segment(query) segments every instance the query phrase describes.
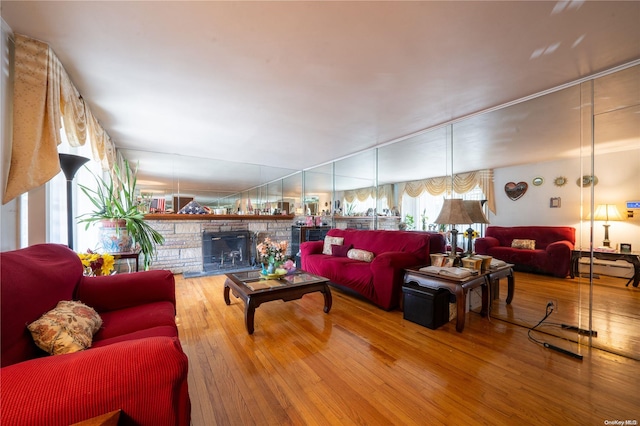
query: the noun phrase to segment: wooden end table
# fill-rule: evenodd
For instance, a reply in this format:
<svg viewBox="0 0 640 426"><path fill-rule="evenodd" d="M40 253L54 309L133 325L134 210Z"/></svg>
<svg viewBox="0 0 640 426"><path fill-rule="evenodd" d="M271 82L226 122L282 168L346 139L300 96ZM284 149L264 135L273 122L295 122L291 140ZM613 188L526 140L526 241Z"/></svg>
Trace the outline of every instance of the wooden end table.
<svg viewBox="0 0 640 426"><path fill-rule="evenodd" d="M254 328L255 309L265 302L277 300L289 301L299 299L306 294L314 292L321 292L324 296L324 312L328 314L332 305L332 297L327 278L314 275L301 270L277 279L264 279L259 271L245 271L226 274L226 279L224 285L224 299L226 304L230 306L230 290L236 298L240 298L245 303L245 324L248 334L253 334Z"/></svg>
<svg viewBox="0 0 640 426"><path fill-rule="evenodd" d="M626 286L633 282L633 287L638 287L640 282L640 252L610 252L600 251L593 249L593 257L596 259L613 261L622 260L632 264L634 268L634 275L627 281ZM579 259L582 257L590 257L592 252L589 250L585 250L578 248L572 251L570 270L570 277L573 278L579 274Z"/></svg>
<svg viewBox="0 0 640 426"><path fill-rule="evenodd" d="M487 316L489 309L489 293L490 284L504 277L508 278L508 287L507 304L510 304L513 298L515 283L513 272L512 265L508 264L505 266L493 269L483 272L461 279L420 271L419 268L410 268L406 270L404 280L405 283L413 282L424 287L435 288L443 288L448 290L456 296L456 306L457 310L456 329L458 332L462 332L465 324L466 302L468 291L477 287L481 287L482 292L481 297L482 301L481 316Z"/></svg>
<svg viewBox="0 0 640 426"><path fill-rule="evenodd" d="M107 253L114 257L114 261L123 260L127 260L127 265L129 269L129 272L131 272L131 268L128 263L128 259L135 259L135 271L138 272L139 270L139 256L141 252L140 248L132 251L126 252L117 252Z"/></svg>

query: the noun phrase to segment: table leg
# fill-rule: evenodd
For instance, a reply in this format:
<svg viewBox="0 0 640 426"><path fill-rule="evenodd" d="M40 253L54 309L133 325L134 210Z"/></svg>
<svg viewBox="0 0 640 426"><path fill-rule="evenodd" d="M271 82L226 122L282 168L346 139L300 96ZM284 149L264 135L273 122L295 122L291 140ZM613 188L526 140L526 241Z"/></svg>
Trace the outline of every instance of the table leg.
<svg viewBox="0 0 640 426"><path fill-rule="evenodd" d="M512 270L510 274L507 278L508 280L508 292L506 300L506 305L511 304L514 294L515 284L515 280L513 270Z"/></svg>
<svg viewBox="0 0 640 426"><path fill-rule="evenodd" d="M491 282L487 276L486 282L481 287L481 315L482 317L486 317L488 313L489 304L489 300L490 286Z"/></svg>
<svg viewBox="0 0 640 426"><path fill-rule="evenodd" d="M572 254L570 262L570 276L572 279L576 277L575 276L579 274L578 271L580 255L579 251L578 253L572 252Z"/></svg>
<svg viewBox="0 0 640 426"><path fill-rule="evenodd" d="M255 307L250 296L246 302L245 307L245 324L247 331L250 335L254 333L254 323L255 311Z"/></svg>
<svg viewBox="0 0 640 426"><path fill-rule="evenodd" d="M326 283L324 286L324 291L322 292L324 296L324 312L328 314L332 306L332 295L329 287Z"/></svg>
<svg viewBox="0 0 640 426"><path fill-rule="evenodd" d="M230 305L230 300L229 296L230 288L225 281L224 290L224 300L226 304L226 305Z"/></svg>
<svg viewBox="0 0 640 426"><path fill-rule="evenodd" d="M459 285L455 292L457 309L456 328L457 332L462 332L464 328L465 324L465 317L466 295L466 291Z"/></svg>

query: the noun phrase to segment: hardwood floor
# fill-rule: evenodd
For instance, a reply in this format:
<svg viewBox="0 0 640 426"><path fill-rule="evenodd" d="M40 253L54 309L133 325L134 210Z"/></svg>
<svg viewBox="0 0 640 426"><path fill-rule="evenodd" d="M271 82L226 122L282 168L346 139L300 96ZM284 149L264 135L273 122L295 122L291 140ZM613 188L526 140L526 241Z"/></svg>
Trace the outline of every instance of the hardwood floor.
<svg viewBox="0 0 640 426"><path fill-rule="evenodd" d="M179 274L176 281L180 338L190 361L189 382L193 425L291 425L490 424L494 425L541 424L602 425L607 420L639 420L638 402L640 397L639 361L562 340L563 344L584 355L583 362L552 351L528 341L526 329L494 318L483 318L474 312L468 313L464 332L457 333L454 320L435 331L404 320L401 311L385 312L368 303L333 289L333 307L329 314L322 313L323 299L320 293L308 294L298 301L265 303L256 310L255 334L248 335L244 326L244 308L241 301L232 297L231 306L225 305L223 298L224 276L185 279ZM515 302L526 297L525 277L517 275Z"/></svg>
<svg viewBox="0 0 640 426"><path fill-rule="evenodd" d="M517 272L515 296L511 305L506 305L504 301L506 294L506 280L500 283L501 300L493 305L492 315L496 318L531 327L544 317L546 304L552 299L558 307L539 330L589 346L589 338L587 334L580 335L574 331L568 331L561 328L562 324L577 327L585 331L591 329L597 333L591 340L595 347L640 360L640 288L625 285L626 279L602 276L594 280L593 291L593 313L590 327L588 307L590 298L589 289L589 280L584 278L574 279L565 279Z"/></svg>

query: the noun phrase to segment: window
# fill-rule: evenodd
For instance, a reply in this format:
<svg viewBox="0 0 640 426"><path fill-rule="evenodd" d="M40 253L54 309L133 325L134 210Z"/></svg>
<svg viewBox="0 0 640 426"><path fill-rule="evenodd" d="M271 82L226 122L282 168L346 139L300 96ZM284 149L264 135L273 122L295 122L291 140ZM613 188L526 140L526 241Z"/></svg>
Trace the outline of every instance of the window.
<svg viewBox="0 0 640 426"><path fill-rule="evenodd" d="M408 225L406 229L421 230L441 230L441 226L434 224L442 208L445 198L461 198L467 200L482 200L486 198L479 185L470 191L463 194L459 194L454 192L450 196L440 195L434 196L426 191L417 197L412 197L406 194L403 194L401 203L402 207L402 220ZM482 230L482 224L471 224L472 228L479 232Z"/></svg>
<svg viewBox="0 0 640 426"><path fill-rule="evenodd" d="M98 249L99 238L97 227L91 226L85 230L85 224L78 222L78 217L93 210L95 206L89 201L78 186L78 182L90 187L96 184L91 172L101 176L102 172L100 164L95 161L89 161L77 171L72 184L73 211L72 215L75 223L74 234L75 242L73 246L76 251L82 251ZM47 183L47 242L68 244L67 227L67 206L66 179L64 173L61 172ZM65 131L61 131L63 142L58 148L59 152L83 156L92 159L92 151L89 143L79 147L70 147L66 141Z"/></svg>

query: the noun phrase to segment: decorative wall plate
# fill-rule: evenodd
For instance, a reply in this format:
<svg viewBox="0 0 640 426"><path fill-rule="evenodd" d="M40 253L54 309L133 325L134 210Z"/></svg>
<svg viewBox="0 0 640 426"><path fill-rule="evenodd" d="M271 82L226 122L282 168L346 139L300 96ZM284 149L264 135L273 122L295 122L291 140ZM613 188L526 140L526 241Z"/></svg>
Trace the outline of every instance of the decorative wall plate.
<svg viewBox="0 0 640 426"><path fill-rule="evenodd" d="M536 177L532 180L532 184L535 186L539 186L543 184L544 180L544 178L540 177Z"/></svg>
<svg viewBox="0 0 640 426"><path fill-rule="evenodd" d="M524 195L528 188L528 184L525 182L518 182L517 184L513 182L508 182L505 186L505 192L508 197L509 198L514 201L519 199Z"/></svg>
<svg viewBox="0 0 640 426"><path fill-rule="evenodd" d="M598 178L595 176L585 175L581 178L578 178L576 182L577 186L587 187L593 184L595 186L598 182Z"/></svg>
<svg viewBox="0 0 640 426"><path fill-rule="evenodd" d="M565 185L567 182L567 178L563 176L559 176L561 177L557 177L554 181L554 184L559 187Z"/></svg>

